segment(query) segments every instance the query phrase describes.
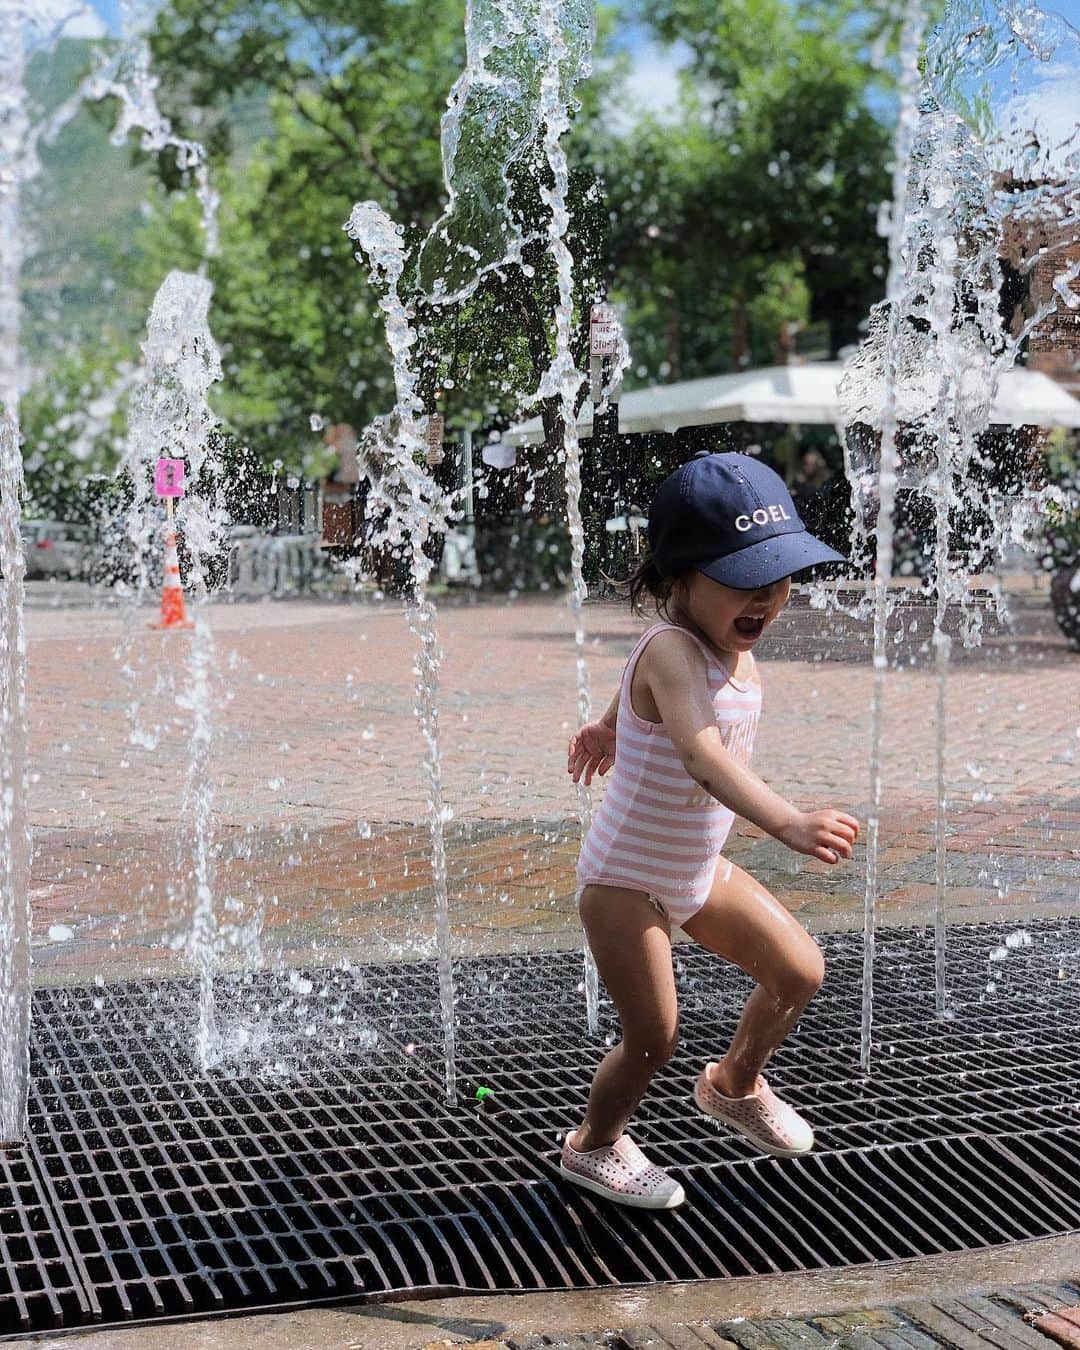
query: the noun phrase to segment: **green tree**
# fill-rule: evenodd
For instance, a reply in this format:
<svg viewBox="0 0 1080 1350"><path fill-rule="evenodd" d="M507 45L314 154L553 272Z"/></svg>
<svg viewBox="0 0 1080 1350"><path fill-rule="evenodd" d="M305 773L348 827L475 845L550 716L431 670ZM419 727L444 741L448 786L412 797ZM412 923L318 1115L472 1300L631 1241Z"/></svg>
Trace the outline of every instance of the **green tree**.
<svg viewBox="0 0 1080 1350"><path fill-rule="evenodd" d="M295 464L317 444L308 424L310 413L362 426L391 405L392 387L377 296L341 229L354 201L373 198L405 226L406 243L414 250L446 206L438 132L448 90L464 62L463 8L458 2L421 6L378 0L344 6L335 0L175 0L162 10L153 38L155 68L163 79L162 104L184 134L202 134L220 167L222 249L209 268L215 285L214 330L225 356L226 380L217 402L233 428L265 456ZM424 402L458 421L506 419L538 385L553 350L554 275L541 243L533 242L519 265L494 270L465 301L435 308L413 289ZM594 174L578 157L571 180L574 249L584 307L596 292L606 221ZM238 91L264 91L270 132L240 167L231 162L230 109ZM148 270L155 271L193 245L191 209L185 205L155 222L143 239ZM547 224L538 189L548 172L535 153L515 167L513 210L524 233L536 233ZM602 81L582 91L587 106L595 110ZM551 405L545 411L554 438L556 417ZM186 124L197 108L199 126Z"/></svg>
<svg viewBox="0 0 1080 1350"><path fill-rule="evenodd" d="M51 365L48 378L35 381L22 403L20 411L26 487L25 515L94 524L97 506L95 480L115 469L121 450L125 426L125 411L134 373L127 345L116 337L91 348L76 348Z"/></svg>
<svg viewBox="0 0 1080 1350"><path fill-rule="evenodd" d="M884 243L876 233L876 212L890 192L891 109L888 73L875 71L866 54L870 43L889 44L889 20L868 9L860 17L842 0L827 5L783 0L734 0L719 7L710 0L658 0L644 12L660 39L684 43L690 50L678 120L667 125L646 124L628 137L609 139L607 182L618 224L615 248L621 286L640 291L656 276L666 312L666 342L684 375L713 372L725 362L772 360L777 333L755 333L752 310L766 277L777 295L787 291L788 305L772 306L772 321L824 323L831 353L855 338L858 325L884 286ZM701 325L705 308L720 321Z"/></svg>
<svg viewBox="0 0 1080 1350"><path fill-rule="evenodd" d="M577 360L585 367L588 304L605 291L623 303L638 377L684 378L781 356L789 329L815 321L827 330L832 351L849 340L883 284L883 245L875 230L876 205L888 195L889 111L887 80L868 70L864 47L890 31L871 14L860 23L844 1L736 0L721 10L705 0L658 0L645 15L658 40L685 42L692 55L677 116L658 118L628 106L619 91L631 59L617 56L627 12L602 10L597 73L582 86L570 136L572 247L578 284ZM229 428L264 460L299 468L321 452L311 415L364 426L393 402L379 299L341 228L354 202L372 197L405 226L406 243L414 250L446 207L438 132L448 90L463 66L463 0L420 5L374 0L168 0L151 35L160 100L178 131L207 144L221 198L221 252L208 263L216 294L210 321L223 351L226 377L214 400ZM413 289L424 402L457 422L497 424L515 415L547 365L553 348L554 276L541 237L527 245L520 265L493 270L465 301L433 308ZM199 266L203 249L195 211L166 155L155 166L164 189L125 264L125 284L145 308L168 269ZM515 165L512 210L524 234L543 232L546 166L536 153ZM543 407L550 445L559 439L556 409Z"/></svg>

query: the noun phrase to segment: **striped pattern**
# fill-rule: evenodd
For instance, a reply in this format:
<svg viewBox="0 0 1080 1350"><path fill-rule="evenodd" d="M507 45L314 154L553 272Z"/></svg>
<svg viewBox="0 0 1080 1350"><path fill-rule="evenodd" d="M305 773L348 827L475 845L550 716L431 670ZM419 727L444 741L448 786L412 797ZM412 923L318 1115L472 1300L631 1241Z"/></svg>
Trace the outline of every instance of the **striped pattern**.
<svg viewBox="0 0 1080 1350"><path fill-rule="evenodd" d="M631 654L622 678L616 732L617 750L607 789L581 850L577 871L578 885L605 884L645 891L676 924L692 916L707 899L720 855L735 815L699 786L687 772L663 724L648 723L634 712L630 698L631 682L638 659L650 640L658 633L678 626L660 623L645 632ZM736 685L708 649L695 637L708 663L708 680L716 718L725 746L743 762L749 763L761 706L760 685Z"/></svg>
<svg viewBox="0 0 1080 1350"><path fill-rule="evenodd" d="M151 626L157 629L187 629L193 627L186 615L182 583L178 557L177 538L175 530L170 527L165 535L164 572L159 621Z"/></svg>
<svg viewBox="0 0 1080 1350"><path fill-rule="evenodd" d="M177 536L175 530L168 530L165 540L163 589L182 589L181 577L178 554Z"/></svg>

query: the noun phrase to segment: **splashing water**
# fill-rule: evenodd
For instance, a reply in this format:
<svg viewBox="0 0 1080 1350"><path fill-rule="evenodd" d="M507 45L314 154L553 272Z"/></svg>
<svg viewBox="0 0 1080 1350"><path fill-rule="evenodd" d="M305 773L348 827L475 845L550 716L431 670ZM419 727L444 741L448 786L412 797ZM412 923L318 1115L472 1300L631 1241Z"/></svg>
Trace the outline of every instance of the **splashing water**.
<svg viewBox="0 0 1080 1350"><path fill-rule="evenodd" d="M411 583L408 605L409 625L419 644L417 667L417 717L425 749L424 760L434 890L439 983L445 1057L445 1083L448 1102L457 1104L453 974L445 838L445 827L453 814L443 800L438 715L438 692L442 653L439 647L436 610L426 594L432 566L423 546L446 529L452 502L416 462L426 443L418 416L422 413L411 357L417 338L399 291L407 260L399 229L375 202L366 202L355 205L344 228L358 246L357 259L368 263L373 281L383 292L381 303L393 365L396 399L392 414L377 429L380 466L369 496L368 515L373 521L383 517L375 540L408 553Z"/></svg>
<svg viewBox="0 0 1080 1350"><path fill-rule="evenodd" d="M1080 33L1034 6L981 5L979 39L972 40L971 15L950 11L927 51L928 106L923 115L921 208L912 225L924 247L915 274L923 295L917 313L927 320L927 360L937 360L940 380L931 439L936 445L934 578L937 598L934 633L937 673L935 982L937 1011L945 1015L946 798L945 800L946 690L951 639L942 631L949 602L959 604L965 645L980 641L982 611L966 607L968 575L977 567L977 561L950 553L950 522L958 518L978 519L982 489L974 472L982 459L977 437L990 425L991 410L1001 376L1014 362L1022 342L1056 309L1056 296L1037 309L1011 334L1000 319L1001 267L1006 235L1021 220L1060 218L1062 206L1071 214L1074 222L1058 240L1060 247L1076 239L1080 187L1056 182L1062 166L1053 164L1052 138L1039 128L1026 95L1018 96L1013 82L1022 72L1026 90L1038 73L1062 58L1074 73L1080 56ZM1000 508L987 517L979 539L981 549L989 557L1000 555L1009 515ZM992 31L997 54L991 59L985 42ZM1019 175L1024 182L1036 182L1019 193L1014 190ZM1040 135L1051 144L1036 150Z"/></svg>
<svg viewBox="0 0 1080 1350"><path fill-rule="evenodd" d="M212 690L217 667L213 636L205 610L208 558L219 549L228 522L220 503L220 474L209 475L215 487L209 497L198 488L209 455L216 420L207 401L209 387L222 376L220 357L207 323L212 289L205 277L173 270L162 283L152 305L129 414L129 423L118 473L128 476L132 494L125 524L136 573L136 589L125 596L123 634L119 652L124 677L134 685L132 651L140 604L150 584L150 560L161 557L161 525L152 489L154 466L159 455L186 460L191 491L182 499L177 522L185 542L195 600L194 632L186 657L186 687L176 700L192 714L188 764L181 818L178 870L189 867L191 896L182 903L190 915L187 951L199 981L199 1006L195 1051L204 1070L219 1059L221 1048L213 988L218 939L213 886L213 784L210 768L213 737ZM172 150L178 170L192 177L201 209L205 259L216 252L218 197L211 184L206 154L200 143L177 136L158 106L145 31L150 10L136 0L121 0L122 39L53 119L48 134L52 136L83 100L117 99L120 111L110 141L122 146L133 131L141 131L140 146L147 154ZM157 740L138 726L140 706L133 692L129 708L132 744ZM160 700L175 685L176 671L170 663L156 693Z"/></svg>
<svg viewBox="0 0 1080 1350"><path fill-rule="evenodd" d="M514 174L529 168L543 127L547 79L557 80L557 104L568 105L577 82L587 74L591 41L591 4L578 0L559 6L558 51L554 52L538 0L469 0L466 9L466 66L450 92L440 134L448 205L418 253L417 278L419 289L431 303L457 302L471 294L486 274L498 267L521 263L523 246L543 235L524 232L514 204Z"/></svg>
<svg viewBox="0 0 1080 1350"><path fill-rule="evenodd" d="M1060 180L1047 135L1025 139L1037 122L1010 85L1017 65L1056 68L1071 51L1076 32L1033 6L984 3L952 10L931 45L921 86L917 61L924 16L920 0L910 0L905 17L887 298L846 381L852 416L880 436L879 458L846 444L862 533L872 519L876 553L873 688L861 1058L869 1066L873 1013L873 967L882 793L882 741L897 488L934 496L934 648L937 668L936 967L938 1009L944 1012L946 867L945 722L951 642L945 622L958 614L965 643L979 641L980 612L966 603L973 561L950 555L950 521L977 504L980 446L998 378L1049 306L1043 306L1013 333L1001 326L998 258L1008 227L1051 216L1075 227L1075 189ZM555 355L533 398L558 404L569 522L579 718L591 718L584 624L583 533L577 415L585 378L573 358L575 269L568 243L568 169L564 142L574 84L588 72L592 6L582 0L469 0L466 69L455 85L442 129L448 207L412 261L393 222L373 202L355 206L346 228L380 288L397 391L394 411L377 425L369 512L385 514L374 540L406 552L410 562L409 625L417 640L417 714L424 747L448 1097L455 1101L454 992L444 830L452 815L443 800L438 707L441 655L425 545L446 529L454 504L416 462L425 447L416 372L414 315L402 297L402 279L411 260L423 299L439 304L461 299L494 267L521 264L524 244L544 241L556 276ZM0 950L0 1136L20 1117L30 960L26 882L25 742L18 433L18 195L22 68L21 40L0 49L0 529L2 680L1 920L14 935ZM128 525L143 591L159 539L149 475L158 453L187 458L195 482L205 462L213 419L205 399L221 368L206 319L211 292L203 277L173 272L155 299L124 457L135 487ZM183 698L193 726L184 814L191 856L192 914L189 951L200 985L199 1057L204 1069L222 1053L212 982L220 935L215 914L212 755L215 658L206 612L206 560L219 545L225 518L213 495L192 494L181 508L198 603ZM200 146L175 137L157 109L146 44L133 40L87 84L87 95L121 101L117 143L138 126L147 150L171 148L195 180L212 251L215 203ZM549 218L543 233L524 234L513 202L515 173L540 164L547 166L538 190ZM1006 536L1005 516L991 513L976 533L980 552L993 551ZM598 993L595 968L587 959L585 985L590 1025L595 1030ZM0 0L0 41L9 36L15 0ZM1075 269L1056 278L1056 294L1068 296ZM582 786L579 801L583 830L589 823L589 795Z"/></svg>
<svg viewBox="0 0 1080 1350"><path fill-rule="evenodd" d="M30 1002L30 911L28 886L30 839L26 807L27 778L26 763L25 643L23 619L23 580L25 564L19 527L18 501L21 490L21 456L14 402L6 398L0 410L0 570L3 582L0 597L0 790L0 1141L19 1139L24 1131L28 1082L28 1045ZM0 209L0 231L5 229L10 214ZM0 23L0 43L5 31Z"/></svg>
<svg viewBox="0 0 1080 1350"><path fill-rule="evenodd" d="M191 895L184 905L190 916L187 951L200 985L196 1050L203 1070L219 1060L221 1044L213 991L218 939L213 887L214 801L212 767L215 644L206 611L209 559L220 548L228 520L217 496L218 475L210 474L211 491L202 487L216 420L208 402L209 388L222 377L220 354L207 324L213 288L205 277L174 270L166 278L154 299L142 348L143 362L132 405L120 471L130 479L132 498L127 520L128 537L137 567L138 584L126 607L124 667L128 667L139 600L149 585L150 558L159 554L162 528L153 493L153 472L159 455L187 460L191 489L182 500L176 519L186 544L195 603L195 630L186 655L187 685L176 701L191 714L188 769L181 818ZM167 682L176 677L171 665L164 671Z"/></svg>
<svg viewBox="0 0 1080 1350"><path fill-rule="evenodd" d="M538 395L558 397L563 444L559 455L564 465L571 548L572 582L569 599L574 622L579 722L591 721L591 699L586 661L583 606L588 594L583 575L585 541L581 510L581 463L577 426L578 396L586 377L575 366L571 345L574 304L574 264L566 239L569 226L568 204L569 170L562 138L569 128L569 106L562 79L562 67L569 54L564 31L580 32L581 11L566 0L544 0L540 7L539 30L546 43L548 56L541 83L540 115L544 126L543 146L553 183L541 185L541 198L549 210L548 248L556 269L558 292L555 353ZM587 1021L590 1032L597 1034L599 1024L599 986L596 964L586 942L584 957ZM590 793L583 781L577 787L582 838L587 834L591 819ZM586 62L591 45L591 34L583 58Z"/></svg>
<svg viewBox="0 0 1080 1350"><path fill-rule="evenodd" d="M213 699L212 676L215 669L215 644L203 603L198 605L189 660L190 689L186 703L191 713L190 749L183 815L190 837L192 888L191 917L188 941L188 955L197 977L199 990L196 1058L203 1072L220 1061L222 1048L213 984L217 954L218 924L215 909L214 870L214 795L210 761L213 745Z"/></svg>
<svg viewBox="0 0 1080 1350"><path fill-rule="evenodd" d="M466 21L467 67L452 89L441 132L448 206L420 249L418 279L426 299L437 304L466 297L493 268L522 264L522 250L532 239L544 239L556 273L555 349L546 373L530 402L558 401L561 443L553 452L564 467L572 576L569 600L574 624L579 720L591 720L583 609L587 593L583 577L585 538L580 506L581 470L577 425L579 399L586 377L576 368L571 346L574 316L574 261L567 242L569 173L563 138L570 126L569 114L575 86L590 74L595 10L590 0L470 0ZM540 199L550 216L545 234L526 233L514 211L513 173L529 163L538 144L552 182L540 181ZM590 951L585 947L587 1022L594 1033L598 1024L598 977ZM589 788L578 784L578 805L582 836L587 832L592 814ZM616 382L629 357L623 349L611 384Z"/></svg>
<svg viewBox="0 0 1080 1350"><path fill-rule="evenodd" d="M118 98L122 112L112 139L119 146L133 128L142 128L144 150L174 149L180 169L193 175L200 200L208 253L216 247L215 199L201 145L176 137L156 106L148 52L134 3L121 4L125 38L99 68L43 125L30 127L24 81L27 36L45 32L44 46L51 46L81 7L42 0L26 8L15 0L0 0L0 575L0 847L0 1127L0 1139L19 1137L25 1124L30 988L30 917L27 886L30 850L26 805L25 639L23 620L23 579L25 567L19 524L22 466L18 421L19 359L20 186L37 171L36 146L55 137L85 99ZM205 454L207 419L182 415L169 431L169 414L179 413L183 399L175 399L191 370L185 365L183 340L174 353L166 314L186 309L177 293L188 286L204 316L209 293L200 279L198 292L174 273L159 292L145 349L145 378L138 394L125 452L137 490L130 521L141 582L145 586L149 460L173 444L176 453L187 457L195 474ZM211 841L212 797L189 777L199 903L205 907ZM186 503L187 541L199 582L204 576L201 561L215 536L214 512L197 498ZM197 690L211 640L205 624L193 644L192 684ZM200 349L212 368L218 357L204 325L188 353ZM212 1003L203 998L201 1045L213 1042ZM202 751L192 757L193 768L206 763ZM175 366L175 380L162 377L168 366Z"/></svg>
<svg viewBox="0 0 1080 1350"><path fill-rule="evenodd" d="M437 305L464 298L495 267L520 264L527 237L513 211L513 169L529 163L540 138L554 186L539 189L551 216L546 239L559 276L555 356L535 399L558 397L562 413L574 584L570 602L574 606L580 713L587 721L590 707L581 616L584 539L580 510L580 466L576 430L576 397L583 381L569 350L573 309L573 261L566 243L568 170L560 139L569 125L568 108L574 85L587 73L592 31L592 6L582 0L537 4L537 0L470 0L466 20L467 67L452 88L441 130L448 206L417 252L416 279L425 301ZM410 624L420 643L417 713L424 742L436 908L436 928L448 1098L455 1101L453 982L443 824L451 817L442 797L437 702L440 661L434 608L425 596L431 566L423 551L424 540L446 530L452 503L414 463L424 443L411 353L417 338L399 291L407 263L400 230L375 203L357 204L346 227L380 288L395 376L396 405L378 431L383 467L373 476L368 516L384 512L383 541L409 550L411 579ZM587 962L591 1009L597 1004L595 969ZM582 822L588 824L588 795L582 787Z"/></svg>
<svg viewBox="0 0 1080 1350"><path fill-rule="evenodd" d="M897 438L895 336L891 330L885 346L880 462L876 480L877 498L873 668L870 744L870 807L867 824L867 870L864 903L864 951L860 1059L863 1070L868 1069L871 1043L878 864L882 791L882 734L886 666L885 644L888 613L888 586L892 572L893 548L893 510L896 484ZM905 11L901 39L900 109L894 146L893 213L888 230L890 263L886 295L890 310L890 330L899 329L900 297L903 278L902 257L913 129L917 113L918 56L924 21L921 0L911 0ZM858 484L865 479L859 474L854 481L856 506L860 504Z"/></svg>
<svg viewBox="0 0 1080 1350"><path fill-rule="evenodd" d="M0 0L0 1141L18 1139L24 1132L28 1083L30 991L31 976L29 880L31 845L27 808L26 643L24 620L25 561L20 527L23 470L19 415L20 385L20 274L24 257L20 207L22 187L39 170L35 146L43 129L30 126L25 79L28 48L35 44L50 49L80 8L57 0Z"/></svg>
<svg viewBox="0 0 1080 1350"><path fill-rule="evenodd" d="M121 110L110 140L113 145L122 147L132 130L141 131L140 146L145 153L156 154L168 149L173 152L177 169L192 176L200 206L206 256L214 256L218 246L217 216L219 197L210 180L206 153L201 143L177 136L168 119L161 113L156 100L157 78L152 72L149 46L143 35L153 9L132 0L120 0L121 38L115 49L87 79L65 107L77 107L82 100L98 101L111 97L118 101ZM59 126L55 117L49 133L54 135Z"/></svg>
<svg viewBox="0 0 1080 1350"><path fill-rule="evenodd" d="M1010 331L1001 317L1002 261L1011 234L1036 226L1062 249L1078 238L1077 156L1058 143L1057 160L1036 134L1032 85L1049 79L1056 63L1075 70L1080 37L1067 23L1038 9L989 3L978 5L974 24L971 7L952 6L928 45L921 101L915 105L914 48L905 40L904 108L899 131L887 298L872 319L870 337L848 366L842 391L848 421L880 429L880 460L875 480L864 458L854 488L857 507L877 509L874 670L871 742L871 811L868 830L863 1019L860 1057L866 1069L871 1047L873 935L878 863L887 590L892 570L893 511L897 484L933 499L935 526L932 573L935 598L933 642L937 680L935 891L935 998L939 1014L946 1015L945 911L947 892L946 732L947 684L952 639L944 630L950 605L958 611L965 646L981 641L982 611L970 604L969 579L1016 534L1016 520L1033 517L1029 502L1012 515L988 497L987 479L994 460L978 439L987 430L1001 374L1015 361L1021 343L1057 306L1050 298ZM958 550L949 537L958 520L965 524L969 543Z"/></svg>
<svg viewBox="0 0 1080 1350"><path fill-rule="evenodd" d="M30 915L28 885L30 842L27 814L24 595L25 562L20 529L20 503L23 481L19 426L19 278L21 266L20 191L29 126L25 108L24 11L15 0L0 0L0 1141L20 1139L25 1129L29 1062L30 970Z"/></svg>
<svg viewBox="0 0 1080 1350"><path fill-rule="evenodd" d="M131 476L132 499L126 522L132 551L140 566L140 588L147 586L147 560L161 529L153 493L153 469L160 456L183 458L188 462L188 480L196 485L204 469L216 420L207 400L210 387L222 377L221 358L207 323L213 288L206 277L174 270L166 277L155 296L148 319L146 340L142 345L142 365L133 397L120 469ZM180 516L192 562L192 574L197 587L206 588L206 560L220 545L227 522L219 502L194 491L183 497Z"/></svg>

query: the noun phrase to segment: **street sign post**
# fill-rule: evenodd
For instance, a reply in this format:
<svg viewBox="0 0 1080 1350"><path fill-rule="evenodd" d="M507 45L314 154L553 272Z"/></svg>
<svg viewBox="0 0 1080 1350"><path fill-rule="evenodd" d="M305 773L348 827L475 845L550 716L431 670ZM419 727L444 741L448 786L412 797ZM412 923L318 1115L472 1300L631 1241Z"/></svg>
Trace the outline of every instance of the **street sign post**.
<svg viewBox="0 0 1080 1350"><path fill-rule="evenodd" d="M615 309L607 304L596 304L592 306L590 317L590 358L610 358L619 356L621 332L619 322Z"/></svg>
<svg viewBox="0 0 1080 1350"><path fill-rule="evenodd" d="M426 438L427 447L426 461L429 466L435 466L442 463L445 457L443 446L443 441L445 429L445 419L441 413L431 413L427 419Z"/></svg>

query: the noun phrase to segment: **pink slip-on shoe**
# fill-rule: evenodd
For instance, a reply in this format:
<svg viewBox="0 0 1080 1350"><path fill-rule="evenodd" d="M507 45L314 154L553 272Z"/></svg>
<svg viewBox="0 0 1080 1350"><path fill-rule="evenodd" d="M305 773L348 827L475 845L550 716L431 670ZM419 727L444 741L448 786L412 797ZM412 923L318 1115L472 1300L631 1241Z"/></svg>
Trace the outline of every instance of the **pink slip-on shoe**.
<svg viewBox="0 0 1080 1350"><path fill-rule="evenodd" d="M757 1090L749 1096L730 1098L719 1092L710 1081L709 1072L714 1065L710 1063L696 1080L693 1097L695 1104L704 1113L734 1128L764 1152L777 1157L797 1157L809 1152L815 1143L812 1127L788 1104L777 1097L764 1078L759 1076Z"/></svg>
<svg viewBox="0 0 1080 1350"><path fill-rule="evenodd" d="M570 1145L568 1132L562 1147L560 1172L565 1179L608 1199L624 1205L650 1209L670 1209L681 1205L685 1199L683 1187L663 1170L650 1163L637 1145L625 1133L613 1144L582 1152Z"/></svg>

